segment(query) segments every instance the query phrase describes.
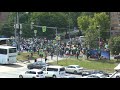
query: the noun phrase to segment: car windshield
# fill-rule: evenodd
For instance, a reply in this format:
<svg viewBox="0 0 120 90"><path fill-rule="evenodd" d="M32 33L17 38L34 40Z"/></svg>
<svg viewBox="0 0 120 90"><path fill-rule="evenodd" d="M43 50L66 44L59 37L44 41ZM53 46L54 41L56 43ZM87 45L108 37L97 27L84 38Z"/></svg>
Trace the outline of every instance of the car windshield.
<svg viewBox="0 0 120 90"><path fill-rule="evenodd" d="M76 66L76 68L80 68L80 66Z"/></svg>

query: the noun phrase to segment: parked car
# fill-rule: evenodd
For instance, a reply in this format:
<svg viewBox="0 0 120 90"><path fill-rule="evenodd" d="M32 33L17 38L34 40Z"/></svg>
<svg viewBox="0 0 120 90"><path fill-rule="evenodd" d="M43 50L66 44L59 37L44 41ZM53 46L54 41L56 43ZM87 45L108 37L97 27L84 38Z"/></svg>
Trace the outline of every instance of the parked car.
<svg viewBox="0 0 120 90"><path fill-rule="evenodd" d="M23 72L19 75L19 78L45 78L45 76L42 70L36 69L30 69L32 70L28 70Z"/></svg>
<svg viewBox="0 0 120 90"><path fill-rule="evenodd" d="M38 61L27 65L27 68L30 69L40 69L44 67L50 65L41 61Z"/></svg>
<svg viewBox="0 0 120 90"><path fill-rule="evenodd" d="M95 71L91 74L101 74L107 76L105 77L109 77L109 74L103 71Z"/></svg>
<svg viewBox="0 0 120 90"><path fill-rule="evenodd" d="M48 77L55 78L60 78L64 76L65 74L65 68L62 66L55 66L49 65L51 66L47 66L43 68L42 69L44 73L46 78Z"/></svg>
<svg viewBox="0 0 120 90"><path fill-rule="evenodd" d="M109 74L103 71L93 70L95 71L91 70L86 70L84 71L83 71L81 75L84 76L90 75L93 74L99 75L103 75L107 77L109 77Z"/></svg>
<svg viewBox="0 0 120 90"><path fill-rule="evenodd" d="M66 72L69 73L79 74L82 73L83 69L83 67L81 67L78 65L68 65L70 66L66 66L65 69Z"/></svg>
<svg viewBox="0 0 120 90"><path fill-rule="evenodd" d="M92 70L83 70L81 74L83 76L91 75L93 72Z"/></svg>
<svg viewBox="0 0 120 90"><path fill-rule="evenodd" d="M116 71L110 75L109 78L120 78L120 71Z"/></svg>
<svg viewBox="0 0 120 90"><path fill-rule="evenodd" d="M90 75L84 76L81 78L105 78L105 76L104 75L100 75L92 74Z"/></svg>
<svg viewBox="0 0 120 90"><path fill-rule="evenodd" d="M72 75L73 76L69 75L65 75L61 78L76 78L76 77Z"/></svg>

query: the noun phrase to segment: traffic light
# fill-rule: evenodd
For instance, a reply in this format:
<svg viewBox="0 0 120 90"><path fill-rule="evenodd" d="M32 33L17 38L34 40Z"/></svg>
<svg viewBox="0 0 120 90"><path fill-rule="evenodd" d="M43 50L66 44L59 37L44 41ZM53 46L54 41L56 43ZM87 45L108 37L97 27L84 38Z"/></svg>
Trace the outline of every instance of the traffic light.
<svg viewBox="0 0 120 90"><path fill-rule="evenodd" d="M42 32L46 32L46 26L42 26Z"/></svg>

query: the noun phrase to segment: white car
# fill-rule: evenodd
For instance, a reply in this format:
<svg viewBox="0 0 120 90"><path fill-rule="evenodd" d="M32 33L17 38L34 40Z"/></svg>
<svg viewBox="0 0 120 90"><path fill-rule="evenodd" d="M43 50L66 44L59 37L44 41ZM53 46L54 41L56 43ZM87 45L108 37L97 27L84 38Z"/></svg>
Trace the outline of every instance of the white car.
<svg viewBox="0 0 120 90"><path fill-rule="evenodd" d="M30 69L32 70L28 70L24 72L22 72L19 76L19 78L45 78L45 76L42 70L38 69Z"/></svg>
<svg viewBox="0 0 120 90"><path fill-rule="evenodd" d="M75 74L82 73L83 69L83 67L81 67L78 65L70 65L65 67L65 71L69 73L74 73Z"/></svg>

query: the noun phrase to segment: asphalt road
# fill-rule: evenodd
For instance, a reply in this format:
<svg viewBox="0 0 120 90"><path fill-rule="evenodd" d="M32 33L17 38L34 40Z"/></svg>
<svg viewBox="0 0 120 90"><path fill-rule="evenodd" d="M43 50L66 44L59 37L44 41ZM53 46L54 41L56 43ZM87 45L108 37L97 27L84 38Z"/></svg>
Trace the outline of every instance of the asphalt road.
<svg viewBox="0 0 120 90"><path fill-rule="evenodd" d="M24 62L22 62L20 62L15 64L9 65L0 65L0 78L19 78L19 74L24 71L29 70L27 68L27 64L30 64L27 62L22 63ZM65 74L71 76L72 76L76 78L80 78L82 76L78 75L70 74ZM32 60L31 62L33 62Z"/></svg>

